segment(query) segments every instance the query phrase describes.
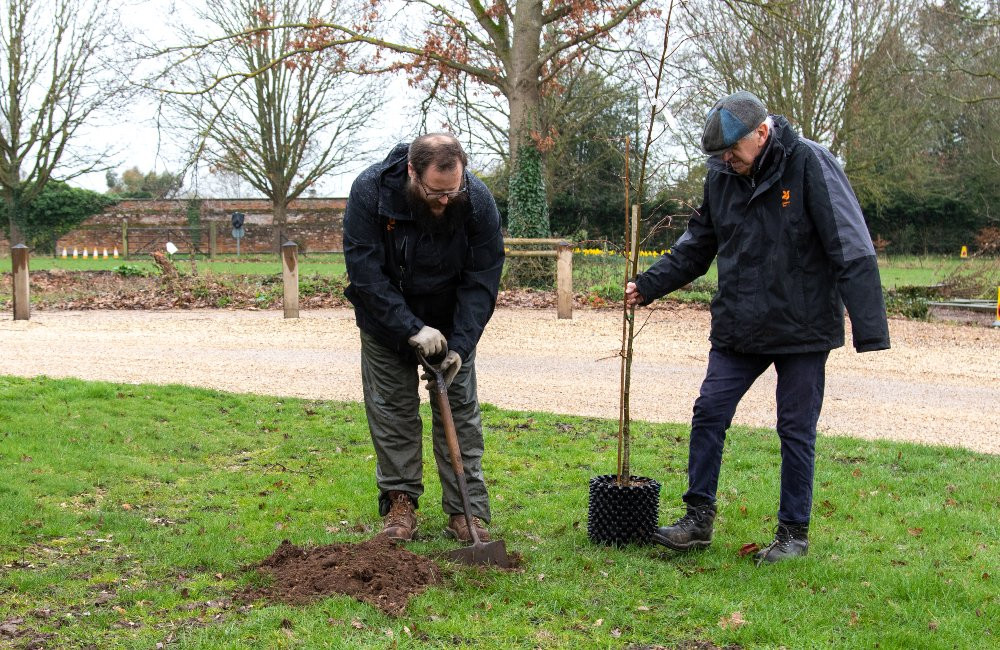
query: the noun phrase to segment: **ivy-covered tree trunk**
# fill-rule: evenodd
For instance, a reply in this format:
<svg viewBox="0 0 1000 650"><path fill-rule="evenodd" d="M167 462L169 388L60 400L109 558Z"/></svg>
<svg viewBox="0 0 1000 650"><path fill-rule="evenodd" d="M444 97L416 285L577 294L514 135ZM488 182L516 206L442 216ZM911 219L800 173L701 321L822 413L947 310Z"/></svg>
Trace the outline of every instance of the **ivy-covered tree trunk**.
<svg viewBox="0 0 1000 650"><path fill-rule="evenodd" d="M541 154L535 146L523 143L519 149L514 169L509 182L509 219L508 231L511 237L537 238L546 238L550 236L549 217L542 171Z"/></svg>
<svg viewBox="0 0 1000 650"><path fill-rule="evenodd" d="M514 169L509 181L508 232L511 237L522 238L548 238L550 234L549 217L542 171L541 153L533 144L522 143L518 150ZM512 257L507 261L503 284L506 289L528 287L546 290L555 288L555 265L551 258L535 257Z"/></svg>

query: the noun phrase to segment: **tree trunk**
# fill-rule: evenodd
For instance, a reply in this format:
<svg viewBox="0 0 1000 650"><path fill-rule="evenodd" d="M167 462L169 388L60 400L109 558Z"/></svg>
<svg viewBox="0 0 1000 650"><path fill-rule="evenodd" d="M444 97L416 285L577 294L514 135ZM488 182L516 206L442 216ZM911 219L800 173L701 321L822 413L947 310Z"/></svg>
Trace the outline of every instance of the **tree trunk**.
<svg viewBox="0 0 1000 650"><path fill-rule="evenodd" d="M542 26L542 0L520 0L516 5L512 45L511 69L508 70L508 98L510 110L509 138L510 144L510 164L513 169L516 164L518 148L524 143L529 142L531 129L539 129L540 83L539 57Z"/></svg>
<svg viewBox="0 0 1000 650"><path fill-rule="evenodd" d="M273 228L273 244L275 252L280 255L281 253L281 246L288 240L287 231L287 204L284 200L272 202Z"/></svg>
<svg viewBox="0 0 1000 650"><path fill-rule="evenodd" d="M509 166L511 172L510 191L512 198L509 215L509 232L515 237L548 237L550 233L549 219L542 175L543 165L536 160L520 160L519 153L526 147L534 148L533 157L543 153L531 136L532 131L541 131L540 114L541 92L539 55L542 29L542 0L523 0L518 2L514 19L514 31L511 50L512 54L508 76L507 97L510 109L509 142L510 149ZM536 260L531 266L537 266Z"/></svg>
<svg viewBox="0 0 1000 650"><path fill-rule="evenodd" d="M20 225L20 214L22 206L17 192L13 192L5 191L3 199L8 217L9 237L9 244L12 249L14 245L25 244L24 235Z"/></svg>

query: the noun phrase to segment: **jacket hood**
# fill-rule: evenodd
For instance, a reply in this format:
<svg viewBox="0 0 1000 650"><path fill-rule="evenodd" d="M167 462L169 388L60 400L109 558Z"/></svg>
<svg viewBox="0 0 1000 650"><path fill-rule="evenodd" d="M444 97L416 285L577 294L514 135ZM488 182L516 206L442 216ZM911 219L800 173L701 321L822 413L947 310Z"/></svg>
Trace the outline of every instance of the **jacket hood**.
<svg viewBox="0 0 1000 650"><path fill-rule="evenodd" d="M410 219L411 215L406 200L406 192L408 151L409 147L408 143L397 143L379 166L378 176L379 180L379 209L382 213L398 219Z"/></svg>

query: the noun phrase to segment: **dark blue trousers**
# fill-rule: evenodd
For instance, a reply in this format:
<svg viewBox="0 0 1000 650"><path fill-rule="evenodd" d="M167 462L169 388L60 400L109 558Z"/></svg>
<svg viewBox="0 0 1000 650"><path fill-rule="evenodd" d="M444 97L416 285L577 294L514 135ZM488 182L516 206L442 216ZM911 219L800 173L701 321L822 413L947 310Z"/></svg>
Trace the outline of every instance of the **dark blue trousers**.
<svg viewBox="0 0 1000 650"><path fill-rule="evenodd" d="M777 373L776 403L777 409L777 430L781 443L781 485L778 521L789 524L807 524L810 518L814 471L816 428L824 396L825 366L829 351L794 354L778 354L768 355L740 354L711 349L707 371L694 407L689 448L688 478L689 487L683 498L685 502L692 505L715 501L726 433L739 402L757 378L773 363Z"/></svg>

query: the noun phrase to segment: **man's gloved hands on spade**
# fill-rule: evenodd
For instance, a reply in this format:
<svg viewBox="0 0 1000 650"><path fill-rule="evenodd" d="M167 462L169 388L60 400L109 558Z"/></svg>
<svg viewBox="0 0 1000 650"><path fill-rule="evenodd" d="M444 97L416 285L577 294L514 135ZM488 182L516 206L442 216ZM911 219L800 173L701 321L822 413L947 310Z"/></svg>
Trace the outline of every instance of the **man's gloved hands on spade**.
<svg viewBox="0 0 1000 650"><path fill-rule="evenodd" d="M408 343L413 347L418 349L425 358L430 358L444 353L447 349L447 341L440 331L432 327L425 325L414 335L408 339Z"/></svg>
<svg viewBox="0 0 1000 650"><path fill-rule="evenodd" d="M424 325L417 333L408 339L409 344L418 350L426 359L446 353L445 358L440 362L439 368L445 382L446 387L450 385L461 368L462 362L458 353L454 351L448 351L447 342L442 333L437 329ZM436 382L433 375L425 370L420 378L427 381L426 388L433 393L436 389Z"/></svg>
<svg viewBox="0 0 1000 650"><path fill-rule="evenodd" d="M461 359L458 353L454 351L449 351L439 366L440 371L445 383L446 388L450 386L462 365ZM433 393L437 391L436 381L434 375L429 371L425 370L420 379L427 381L426 386L427 390Z"/></svg>

